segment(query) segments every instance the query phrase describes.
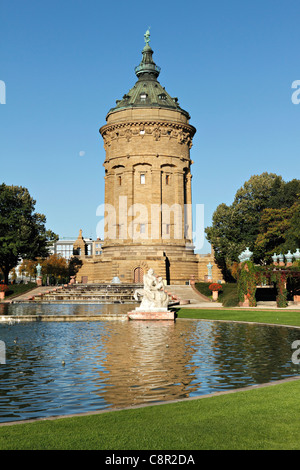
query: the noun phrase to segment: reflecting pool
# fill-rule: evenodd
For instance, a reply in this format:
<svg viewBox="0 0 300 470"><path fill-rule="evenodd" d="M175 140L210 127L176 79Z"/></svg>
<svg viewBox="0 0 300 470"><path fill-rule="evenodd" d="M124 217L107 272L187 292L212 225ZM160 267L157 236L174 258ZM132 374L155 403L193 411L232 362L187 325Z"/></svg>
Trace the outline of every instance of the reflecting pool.
<svg viewBox="0 0 300 470"><path fill-rule="evenodd" d="M22 303L8 304L0 303L0 316L5 315L79 315L92 315L90 316L106 314L125 314L129 311L136 308L138 304L122 304L118 303L112 304L86 304L80 303L76 304L48 303L50 304L36 303L35 304L29 303Z"/></svg>
<svg viewBox="0 0 300 470"><path fill-rule="evenodd" d="M0 422L76 413L198 396L209 393L268 382L300 374L300 368L292 363L292 342L300 339L300 330L290 328L192 320L177 320L173 322L147 322L111 320L93 322L51 322L0 324L0 339L6 344L6 364L0 364ZM60 306L60 312L75 309L78 305ZM113 306L115 313L124 313L124 305ZM97 310L101 315L101 306L86 306L85 309ZM10 314L15 309L11 305Z"/></svg>

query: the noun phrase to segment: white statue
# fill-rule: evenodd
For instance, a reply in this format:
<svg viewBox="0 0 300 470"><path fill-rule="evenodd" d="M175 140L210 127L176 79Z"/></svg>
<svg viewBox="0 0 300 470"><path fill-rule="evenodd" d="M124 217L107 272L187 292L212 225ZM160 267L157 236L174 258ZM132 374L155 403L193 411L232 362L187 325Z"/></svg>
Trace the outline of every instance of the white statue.
<svg viewBox="0 0 300 470"><path fill-rule="evenodd" d="M247 247L246 250L243 251L239 256L239 258L238 256L240 262L249 261L251 257L253 254L249 249L249 247Z"/></svg>
<svg viewBox="0 0 300 470"><path fill-rule="evenodd" d="M161 277L156 278L153 269L149 269L147 273L143 277L144 285L144 289L139 289L135 291L134 296L135 300L139 300L139 297L142 297L142 301L140 307L137 309L145 311L159 309L164 309L168 307L168 294L164 290L164 286L163 281Z"/></svg>
<svg viewBox="0 0 300 470"><path fill-rule="evenodd" d="M42 276L41 275L42 266L39 264L36 266L37 276L38 277Z"/></svg>

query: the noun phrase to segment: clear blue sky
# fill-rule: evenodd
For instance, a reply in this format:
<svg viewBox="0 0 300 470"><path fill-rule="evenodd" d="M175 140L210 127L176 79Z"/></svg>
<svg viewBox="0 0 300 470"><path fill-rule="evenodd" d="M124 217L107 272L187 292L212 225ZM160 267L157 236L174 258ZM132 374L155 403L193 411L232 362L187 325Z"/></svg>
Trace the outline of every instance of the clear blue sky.
<svg viewBox="0 0 300 470"><path fill-rule="evenodd" d="M6 105L0 105L0 182L25 186L37 201L36 209L47 216L47 226L63 237L76 236L82 227L84 236L95 237L98 220L96 207L104 202L104 151L99 129L105 122L106 113L135 83L134 67L140 63L145 31L150 25L151 39L155 62L161 67L160 82L172 96L178 96L181 107L189 111L192 125L198 128L191 151L193 179L193 204L205 204L205 226L210 226L213 212L221 202L231 204L238 188L253 175L267 171L279 174L287 181L299 177L300 133L300 106L292 103L292 82L300 79L300 0L232 0L152 1L52 0L48 2L37 0L1 0L0 80L6 83ZM208 244L204 244L202 252L207 252Z"/></svg>

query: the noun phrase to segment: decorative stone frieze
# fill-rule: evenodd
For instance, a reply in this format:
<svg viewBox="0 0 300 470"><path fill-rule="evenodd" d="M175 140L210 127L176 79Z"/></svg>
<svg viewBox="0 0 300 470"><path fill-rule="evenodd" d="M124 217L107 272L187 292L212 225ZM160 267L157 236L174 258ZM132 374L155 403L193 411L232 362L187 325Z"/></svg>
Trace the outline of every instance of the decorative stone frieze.
<svg viewBox="0 0 300 470"><path fill-rule="evenodd" d="M113 141L117 141L118 144L120 139L124 138L128 143L132 137L136 137L142 139L146 136L152 136L155 141L159 141L161 138L174 139L180 144L187 144L190 149L192 146L192 140L196 130L191 126L182 125L177 123L148 121L142 122L123 122L118 124L106 125L101 128L100 131L104 141L104 148L106 149L111 146Z"/></svg>

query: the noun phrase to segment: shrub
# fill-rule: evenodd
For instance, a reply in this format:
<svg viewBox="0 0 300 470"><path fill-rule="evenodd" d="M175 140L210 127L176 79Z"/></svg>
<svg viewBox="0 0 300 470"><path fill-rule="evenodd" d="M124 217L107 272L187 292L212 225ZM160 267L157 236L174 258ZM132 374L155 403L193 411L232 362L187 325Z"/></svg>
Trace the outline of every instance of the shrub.
<svg viewBox="0 0 300 470"><path fill-rule="evenodd" d="M211 284L204 282L200 282L195 284L196 289L202 294L206 296L206 297L210 297L211 295L211 291L209 289L209 285Z"/></svg>
<svg viewBox="0 0 300 470"><path fill-rule="evenodd" d="M257 284L255 268L254 264L250 261L244 261L241 265L238 275L238 294L240 302L244 302L245 298L248 298L249 302L249 306L254 307L256 306L256 301L255 297L256 289L256 282Z"/></svg>
<svg viewBox="0 0 300 470"><path fill-rule="evenodd" d="M234 307L239 305L239 300L238 296L237 283L226 283L222 285L222 290L220 294L219 295L219 302L221 302L224 307Z"/></svg>
<svg viewBox="0 0 300 470"><path fill-rule="evenodd" d="M235 291L227 293L227 295L223 297L222 304L225 307L234 307L239 305L239 298L237 292L238 291L234 292Z"/></svg>

